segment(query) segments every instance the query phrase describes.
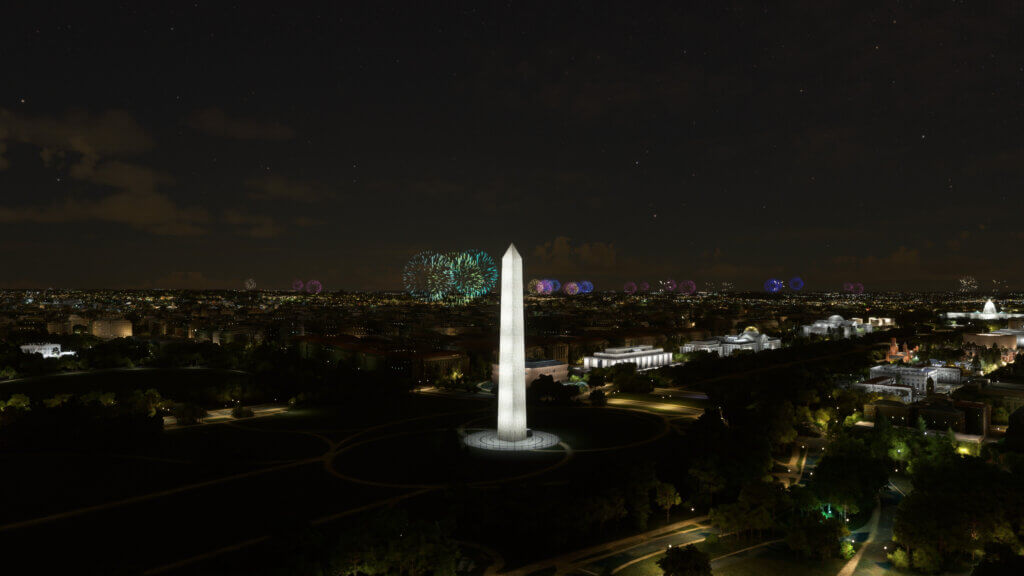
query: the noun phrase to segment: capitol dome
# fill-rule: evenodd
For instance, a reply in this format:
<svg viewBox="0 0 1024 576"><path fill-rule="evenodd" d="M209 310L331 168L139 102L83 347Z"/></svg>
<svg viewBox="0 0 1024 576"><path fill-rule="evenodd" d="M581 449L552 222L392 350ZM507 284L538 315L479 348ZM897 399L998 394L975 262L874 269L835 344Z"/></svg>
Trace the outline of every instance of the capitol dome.
<svg viewBox="0 0 1024 576"><path fill-rule="evenodd" d="M990 298L985 304L982 313L985 314L996 314L997 310L995 305Z"/></svg>
<svg viewBox="0 0 1024 576"><path fill-rule="evenodd" d="M833 315L828 318L828 322L833 323L839 323L844 322L844 318L842 316L838 315Z"/></svg>

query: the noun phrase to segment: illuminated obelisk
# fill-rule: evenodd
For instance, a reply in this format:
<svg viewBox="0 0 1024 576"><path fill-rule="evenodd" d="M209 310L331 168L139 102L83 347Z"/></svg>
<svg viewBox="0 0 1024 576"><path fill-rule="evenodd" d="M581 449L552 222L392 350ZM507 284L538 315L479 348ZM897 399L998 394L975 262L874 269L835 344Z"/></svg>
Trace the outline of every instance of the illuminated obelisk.
<svg viewBox="0 0 1024 576"><path fill-rule="evenodd" d="M501 280L498 403L497 439L504 442L517 442L527 439L525 364L525 334L524 323L522 258L512 243L502 258Z"/></svg>

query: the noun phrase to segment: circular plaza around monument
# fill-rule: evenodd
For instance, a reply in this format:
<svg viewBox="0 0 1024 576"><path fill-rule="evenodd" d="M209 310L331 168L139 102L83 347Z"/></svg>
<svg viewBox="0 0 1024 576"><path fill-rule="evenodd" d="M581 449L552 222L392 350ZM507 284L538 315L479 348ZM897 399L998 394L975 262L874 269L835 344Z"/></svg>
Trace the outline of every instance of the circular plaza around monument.
<svg viewBox="0 0 1024 576"><path fill-rule="evenodd" d="M560 441L556 435L541 431L529 430L527 438L517 441L508 441L499 439L497 430L489 429L469 433L464 438L465 444L471 448L498 451L525 451L540 450L558 445Z"/></svg>

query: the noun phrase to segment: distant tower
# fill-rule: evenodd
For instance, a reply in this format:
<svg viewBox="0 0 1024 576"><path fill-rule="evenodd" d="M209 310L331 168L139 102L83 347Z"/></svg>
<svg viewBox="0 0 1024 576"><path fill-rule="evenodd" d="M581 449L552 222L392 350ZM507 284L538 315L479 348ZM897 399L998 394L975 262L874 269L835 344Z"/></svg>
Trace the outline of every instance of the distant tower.
<svg viewBox="0 0 1024 576"><path fill-rule="evenodd" d="M507 442L516 442L527 439L526 407L525 402L525 343L522 265L522 258L512 243L502 258L501 283L501 306L500 327L497 436L499 440Z"/></svg>

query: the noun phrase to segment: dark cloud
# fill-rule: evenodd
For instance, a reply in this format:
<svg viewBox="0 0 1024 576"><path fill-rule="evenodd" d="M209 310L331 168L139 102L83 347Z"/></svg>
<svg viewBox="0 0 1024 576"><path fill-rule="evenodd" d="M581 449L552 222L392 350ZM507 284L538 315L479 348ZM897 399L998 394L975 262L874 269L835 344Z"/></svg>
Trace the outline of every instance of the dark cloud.
<svg viewBox="0 0 1024 576"><path fill-rule="evenodd" d="M562 274L587 273L591 274L603 273L616 267L617 251L613 245L601 242L583 243L573 244L569 237L560 236L534 248L530 254L535 260L536 264L546 270L556 271Z"/></svg>
<svg viewBox="0 0 1024 576"><path fill-rule="evenodd" d="M207 277L203 272L195 271L180 271L178 272L172 272L150 283L148 287L159 289L193 289L197 290L206 289L213 287L222 287L227 286L225 282Z"/></svg>
<svg viewBox="0 0 1024 576"><path fill-rule="evenodd" d="M285 227L276 223L275 219L266 215L251 213L245 213L234 209L230 209L225 212L224 217L225 221L241 234L254 238L272 238L279 235L285 231Z"/></svg>
<svg viewBox="0 0 1024 576"><path fill-rule="evenodd" d="M97 221L118 223L158 235L199 235L209 217L204 209L195 207L182 208L159 189L173 183L173 178L168 174L143 165L113 158L119 156L133 156L148 151L153 145L153 140L127 112L111 111L96 115L75 112L62 117L28 117L0 109L0 138L37 148L45 165L50 166L59 163L70 179L93 185L97 191L96 197L55 199L44 205L18 206L10 203L0 208L0 222L55 223Z"/></svg>
<svg viewBox="0 0 1024 576"><path fill-rule="evenodd" d="M247 118L231 117L219 108L208 108L195 113L188 119L188 126L207 135L223 138L245 140L291 140L295 135L293 129L281 123Z"/></svg>
<svg viewBox="0 0 1024 576"><path fill-rule="evenodd" d="M62 116L45 117L27 116L0 108L0 139L29 144L40 148L44 160L52 159L56 152L71 152L87 159L94 159L112 156L131 156L150 150L153 146L153 141L131 113L123 110L109 110L96 115L81 111L74 111Z"/></svg>
<svg viewBox="0 0 1024 576"><path fill-rule="evenodd" d="M250 179L245 182L245 186L253 191L251 197L256 200L291 202L313 203L328 198L328 194L319 184L297 180L281 176L274 175Z"/></svg>

